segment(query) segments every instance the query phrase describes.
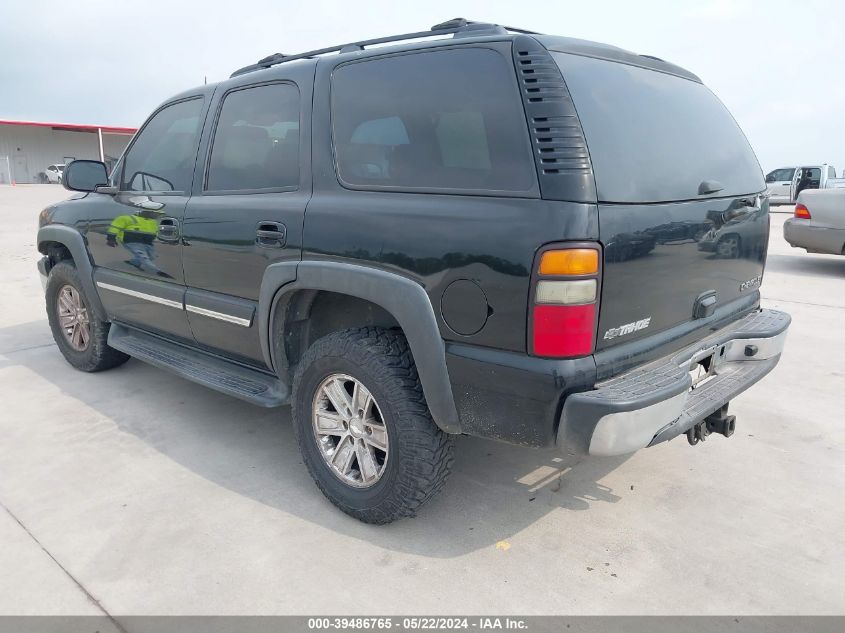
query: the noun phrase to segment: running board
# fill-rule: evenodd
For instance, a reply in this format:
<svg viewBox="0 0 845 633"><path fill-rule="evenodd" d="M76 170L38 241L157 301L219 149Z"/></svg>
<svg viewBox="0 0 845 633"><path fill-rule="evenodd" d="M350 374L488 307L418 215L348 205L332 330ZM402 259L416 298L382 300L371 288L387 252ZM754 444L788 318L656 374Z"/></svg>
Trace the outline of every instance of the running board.
<svg viewBox="0 0 845 633"><path fill-rule="evenodd" d="M231 362L210 355L113 322L108 335L108 345L140 360L173 372L184 378L215 390L262 407L277 407L289 403L289 388L274 376Z"/></svg>

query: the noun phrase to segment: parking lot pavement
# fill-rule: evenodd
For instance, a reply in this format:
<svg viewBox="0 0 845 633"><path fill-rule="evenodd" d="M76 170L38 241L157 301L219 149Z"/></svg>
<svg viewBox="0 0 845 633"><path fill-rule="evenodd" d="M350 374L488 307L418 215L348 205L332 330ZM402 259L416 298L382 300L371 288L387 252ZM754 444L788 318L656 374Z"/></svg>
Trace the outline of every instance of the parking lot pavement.
<svg viewBox="0 0 845 633"><path fill-rule="evenodd" d="M414 613L626 614L631 613L842 613L845 609L845 550L841 544L845 513L845 368L845 258L809 255L782 242L782 214L772 216L771 248L763 289L764 305L789 311L794 319L783 361L769 377L731 404L739 424L734 438L714 437L692 449L683 438L626 457L565 462L552 451L536 451L468 438L457 440L456 470L444 492L412 519L384 527L365 526L333 509L311 482L295 447L287 409L263 410L205 389L133 360L110 372L88 375L72 370L51 342L35 265L36 216L42 206L67 194L56 186L0 187L0 271L0 561L0 613L220 614L273 613L391 614Z"/></svg>

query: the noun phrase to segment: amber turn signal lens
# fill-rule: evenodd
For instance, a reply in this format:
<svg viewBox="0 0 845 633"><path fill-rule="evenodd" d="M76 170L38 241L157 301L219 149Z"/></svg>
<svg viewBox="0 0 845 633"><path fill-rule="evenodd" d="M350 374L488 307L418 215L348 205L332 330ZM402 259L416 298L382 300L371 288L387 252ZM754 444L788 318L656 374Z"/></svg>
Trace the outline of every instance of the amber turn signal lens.
<svg viewBox="0 0 845 633"><path fill-rule="evenodd" d="M797 204L794 211L794 217L804 219L811 219L810 213L808 209L805 205L801 204Z"/></svg>
<svg viewBox="0 0 845 633"><path fill-rule="evenodd" d="M567 249L565 250L550 250L543 253L540 260L539 271L540 275L585 275L598 273L598 250L592 249Z"/></svg>

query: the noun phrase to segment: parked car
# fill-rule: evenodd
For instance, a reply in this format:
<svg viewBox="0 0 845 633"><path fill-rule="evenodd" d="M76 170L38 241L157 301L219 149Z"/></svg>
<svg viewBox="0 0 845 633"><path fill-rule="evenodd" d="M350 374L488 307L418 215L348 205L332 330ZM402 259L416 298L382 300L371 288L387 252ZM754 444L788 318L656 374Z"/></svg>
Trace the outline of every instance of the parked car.
<svg viewBox="0 0 845 633"><path fill-rule="evenodd" d="M806 249L810 253L819 253L845 255L845 187L825 190L812 190L804 191L799 195L793 217L785 221L783 229L785 240L792 246Z"/></svg>
<svg viewBox="0 0 845 633"><path fill-rule="evenodd" d="M294 431L306 466L321 491L343 511L366 522L383 523L412 514L441 488L452 467L453 436L465 434L575 454L620 455L684 435L694 445L712 432L731 436L735 422L727 403L769 372L780 359L790 316L759 308L767 223L749 221L746 235L764 245L730 259L714 259L688 239L660 244L650 230L681 222L704 226L710 213L750 209L766 219L765 182L751 147L725 107L693 73L661 60L582 40L542 35L457 19L417 32L293 55L274 54L235 72L229 80L180 93L157 108L132 141L110 176L99 161L74 161L63 178L68 189L85 193L43 210L37 238L49 320L55 341L69 363L86 372L106 370L134 357L262 407L291 405Z"/></svg>
<svg viewBox="0 0 845 633"><path fill-rule="evenodd" d="M744 201L738 201L730 208L725 211L708 212L708 218L711 222L711 228L702 235L698 242L699 250L713 253L720 258L758 257L765 254L767 246L769 216L757 199L752 205Z"/></svg>
<svg viewBox="0 0 845 633"><path fill-rule="evenodd" d="M820 165L782 168L773 171L766 175L767 193L770 198L770 204L793 204L800 192L806 189L820 189L845 187L845 178L836 178L836 168L825 163Z"/></svg>
<svg viewBox="0 0 845 633"><path fill-rule="evenodd" d="M62 182L65 165L63 164L53 164L47 167L46 173L48 183L60 183Z"/></svg>

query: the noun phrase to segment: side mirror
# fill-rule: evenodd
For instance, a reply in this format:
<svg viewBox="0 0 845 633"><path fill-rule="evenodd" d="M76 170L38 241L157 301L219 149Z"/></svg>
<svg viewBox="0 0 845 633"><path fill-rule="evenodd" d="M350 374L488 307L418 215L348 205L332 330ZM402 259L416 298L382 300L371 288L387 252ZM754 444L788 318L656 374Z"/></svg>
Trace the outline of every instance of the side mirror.
<svg viewBox="0 0 845 633"><path fill-rule="evenodd" d="M769 175L765 178L765 182L768 183L776 182L775 181L775 179L773 175Z"/></svg>
<svg viewBox="0 0 845 633"><path fill-rule="evenodd" d="M108 176L105 164L101 162L92 160L74 160L65 169L62 180L65 188L72 191L89 192L95 191L98 186L108 186Z"/></svg>

